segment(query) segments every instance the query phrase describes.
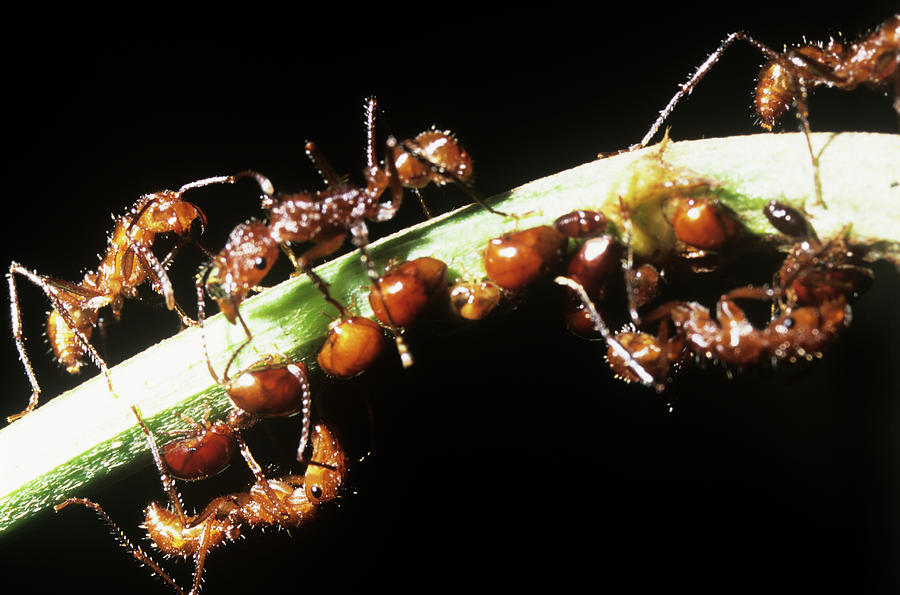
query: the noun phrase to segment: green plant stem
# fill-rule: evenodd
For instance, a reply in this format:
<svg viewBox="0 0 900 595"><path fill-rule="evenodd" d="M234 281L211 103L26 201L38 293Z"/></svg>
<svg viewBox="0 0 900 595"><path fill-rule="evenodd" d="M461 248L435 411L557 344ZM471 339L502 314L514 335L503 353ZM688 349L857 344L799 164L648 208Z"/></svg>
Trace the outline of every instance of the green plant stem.
<svg viewBox="0 0 900 595"><path fill-rule="evenodd" d="M576 208L602 208L614 222L620 222L620 198L632 217L635 250L646 255L673 249L671 229L659 215L661 206L675 187L691 188L699 178L713 184L707 189L735 211L751 235L776 234L762 214L762 206L772 198L806 208L821 238L833 236L850 224L852 241L875 247L877 256L900 262L900 135L868 134L814 134L813 142L819 153L823 194L828 210L813 205L812 172L805 140L797 134L763 135L674 143L661 155L657 147L595 161L525 185L488 201L505 212L525 214L520 220L505 219L472 205L427 221L376 242L369 248L378 266L422 256L433 256L448 263L448 278L479 279L484 276L480 253L489 240L507 231L544 224ZM126 465L149 462L147 445L129 408L136 403L155 433L184 427L176 412L183 412L199 420L208 400L216 417L226 414L231 404L206 369L199 330L190 328L111 369L116 396L110 394L101 375L46 403L33 413L0 430L0 533ZM308 363L314 372L313 390L325 381L314 360L327 330L329 307L307 278L293 278L246 301L240 309L254 335L253 347L245 350L236 370L251 363L258 355L276 351ZM330 283L333 296L368 316L367 285L358 254L353 252L318 267L317 272ZM214 365L220 370L244 336L242 329L215 315L207 321L206 332Z"/></svg>

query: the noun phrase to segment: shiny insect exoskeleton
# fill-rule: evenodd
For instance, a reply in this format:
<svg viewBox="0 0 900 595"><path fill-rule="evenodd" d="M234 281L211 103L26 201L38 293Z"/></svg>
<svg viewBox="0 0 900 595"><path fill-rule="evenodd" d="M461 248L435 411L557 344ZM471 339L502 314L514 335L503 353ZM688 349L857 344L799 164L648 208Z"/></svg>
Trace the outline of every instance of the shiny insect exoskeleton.
<svg viewBox="0 0 900 595"><path fill-rule="evenodd" d="M182 418L191 425L191 430L178 432L182 437L166 443L160 450L162 460L172 476L185 481L198 481L218 474L228 467L236 449L236 444L232 427L228 423L221 421L209 423L210 407L208 401L203 419L199 423L182 414Z"/></svg>
<svg viewBox="0 0 900 595"><path fill-rule="evenodd" d="M244 527L271 527L294 528L302 526L314 517L320 505L336 499L347 477L348 464L346 455L336 434L327 426L321 423L314 426L311 440L312 452L304 474L267 478L247 448L239 431L234 432L243 456L255 477L254 484L247 491L216 497L197 515L187 515L168 472L163 464L153 436L136 409L133 410L149 443L160 474L161 481L170 501L167 506L154 501L146 508L143 526L154 546L166 555L195 559L195 572L190 594L199 592L207 555L216 547L239 538ZM186 591L145 551L134 544L97 503L83 498L70 498L54 507L58 511L72 504L80 504L93 510L107 525L131 555L168 583L177 592L182 594Z"/></svg>
<svg viewBox="0 0 900 595"><path fill-rule="evenodd" d="M373 320L359 315L338 319L330 326L324 343L317 357L320 367L330 376L341 378L349 378L360 374L376 360L384 348L384 337L381 327Z"/></svg>
<svg viewBox="0 0 900 595"><path fill-rule="evenodd" d="M183 200L183 194L189 190L214 184L231 183L242 177L252 177L264 185L265 179L254 172L247 171L231 176L212 177L186 184L176 191L166 190L142 196L125 214L115 218L115 227L108 239L107 248L97 269L86 273L81 282L73 283L34 272L15 262L10 264L8 276L11 304L13 336L33 391L26 409L7 419L12 421L32 411L37 405L41 391L25 349L18 295L14 277L19 274L41 288L53 306L47 321L47 335L55 357L69 373L79 373L86 355L100 368L112 390L108 368L104 360L90 342L93 329L98 322L100 308L109 307L118 320L125 298L137 298L139 286L149 281L152 289L163 297L168 308L176 311L184 325L194 324L176 302L166 270L174 253L186 239L195 222L205 227L206 219L199 207ZM151 250L158 234L177 234L179 243L170 255L161 261Z"/></svg>
<svg viewBox="0 0 900 595"><path fill-rule="evenodd" d="M815 194L818 202L822 203L817 157L810 141L808 95L818 87L829 87L852 91L861 85L892 93L894 109L900 119L900 14L895 14L882 23L876 30L849 45L833 39L826 43L802 45L777 52L743 31L731 33L703 63L671 99L640 143L633 148L644 147L650 142L680 100L691 93L699 82L734 41L743 40L763 54L767 60L758 77L754 100L754 107L762 127L771 130L776 121L790 109L795 109L805 135L815 172Z"/></svg>
<svg viewBox="0 0 900 595"><path fill-rule="evenodd" d="M377 286L379 276L368 252L369 234L367 221L380 222L393 218L401 206L404 187L419 188L430 183L443 184L453 180L464 187L471 171L471 159L451 134L431 131L399 144L392 136L386 141L388 157L383 168L378 165L375 156L375 117L377 105L374 98L369 98L365 106L366 124L366 165L364 169L365 186L358 186L336 173L313 143L306 143L306 152L323 178L327 188L317 191L280 194L268 193L263 196L262 205L268 216L268 223L250 222L236 227L223 251L213 259L202 275L207 291L232 323L239 318L238 306L269 271L277 258L279 248L289 256L296 269L307 274L330 304L338 310L342 318L351 317L344 306L330 295L327 283L313 271L311 263L338 250L349 234L358 249L370 281ZM386 311L386 323L394 334L404 368L412 364L412 357L402 340L395 319ZM297 257L290 247L305 243L312 245ZM386 190L389 194L387 201L380 201Z"/></svg>
<svg viewBox="0 0 900 595"><path fill-rule="evenodd" d="M499 287L511 291L520 291L550 271L561 262L567 243L567 236L550 226L540 226L509 233L490 241L484 252L484 265L488 278Z"/></svg>
<svg viewBox="0 0 900 595"><path fill-rule="evenodd" d="M400 327L406 327L413 323L425 309L446 287L446 264L438 259L427 257L423 257L388 267L384 275L379 277L377 288L373 285L369 294L369 302L376 318L386 324L391 320Z"/></svg>

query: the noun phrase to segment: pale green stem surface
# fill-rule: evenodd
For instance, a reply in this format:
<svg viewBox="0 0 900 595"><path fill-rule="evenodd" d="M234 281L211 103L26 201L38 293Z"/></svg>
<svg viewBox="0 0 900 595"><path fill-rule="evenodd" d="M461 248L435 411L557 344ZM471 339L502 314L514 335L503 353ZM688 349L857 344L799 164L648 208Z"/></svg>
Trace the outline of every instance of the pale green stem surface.
<svg viewBox="0 0 900 595"><path fill-rule="evenodd" d="M671 249L671 229L659 215L661 205L683 178L688 187L693 175L716 181L711 192L736 212L751 234L776 234L762 214L762 206L772 198L806 208L820 237L831 237L852 223L851 241L878 247L878 255L900 263L900 135L872 134L813 134L813 144L819 152L823 198L829 209L814 206L813 177L806 141L798 134L746 136L669 144L661 161L656 147L595 161L525 185L488 201L505 212L529 215L518 221L499 217L473 205L427 221L374 243L370 248L378 266L422 256L434 256L449 264L449 279L479 280L484 276L481 252L489 240L505 232L545 224L576 208L602 208L612 220L619 223L619 196L630 212L635 229L634 248L648 254ZM101 375L44 404L37 411L0 430L0 532L55 504L116 469L136 461L149 462L148 447L128 406L137 403L153 431L160 432L185 426L174 413L183 412L199 420L208 399L217 418L231 407L222 389L214 384L203 359L199 330L189 329L112 368L112 379L118 398L110 394ZM240 308L254 335L253 348L247 348L236 370L249 364L262 353L277 352L307 362L314 371L313 392L324 378L314 360L331 320L323 314L331 310L307 278L293 278L246 301ZM317 268L338 300L355 305L362 315L370 315L365 277L358 253L352 252ZM207 321L207 334L214 364L220 371L236 345L244 338L243 331L217 315ZM18 400L9 396L3 401L12 414L27 403L26 393Z"/></svg>

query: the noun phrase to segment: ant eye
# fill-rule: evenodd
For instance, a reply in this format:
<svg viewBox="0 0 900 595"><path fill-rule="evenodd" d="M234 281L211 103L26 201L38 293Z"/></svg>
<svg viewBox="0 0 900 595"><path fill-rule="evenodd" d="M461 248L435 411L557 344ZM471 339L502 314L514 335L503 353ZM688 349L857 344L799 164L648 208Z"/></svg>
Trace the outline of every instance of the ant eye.
<svg viewBox="0 0 900 595"><path fill-rule="evenodd" d="M262 257L257 257L254 262L254 267L258 270L264 270L266 267L266 263L267 265L266 259Z"/></svg>
<svg viewBox="0 0 900 595"><path fill-rule="evenodd" d="M322 497L323 493L321 486L317 485L313 485L310 489L310 493L314 498L319 499Z"/></svg>

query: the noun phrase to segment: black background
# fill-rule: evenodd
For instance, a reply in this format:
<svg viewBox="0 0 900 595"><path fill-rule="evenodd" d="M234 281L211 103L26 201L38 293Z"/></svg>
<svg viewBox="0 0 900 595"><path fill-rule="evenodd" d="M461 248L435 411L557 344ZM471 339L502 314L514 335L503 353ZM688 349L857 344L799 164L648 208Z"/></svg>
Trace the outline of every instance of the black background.
<svg viewBox="0 0 900 595"><path fill-rule="evenodd" d="M672 586L725 593L743 589L894 592L898 585L898 326L895 303L900 277L887 266L878 266L875 288L859 302L846 338L814 366L744 373L730 382L720 370L689 371L663 396L611 380L599 347L563 331L550 301L529 300L518 311L462 332L440 327L410 336L417 366L403 373L389 356L357 380L314 386L318 408L341 427L355 456L374 453L351 473L351 490L314 523L292 533L249 531L249 538L213 553L208 565L206 592L236 592L278 585L332 592L388 587L403 591L495 587L601 588L625 583L635 592ZM889 2L854 13L818 14L803 3L777 10L762 5L726 18L708 7L680 7L678 11L598 5L588 15L561 7L539 11L420 4L389 14L381 5L331 12L299 5L288 14L256 7L200 15L158 9L152 14L43 14L5 22L3 36L5 211L2 256L73 282L96 263L114 214L120 213L142 193L248 168L265 172L280 189L318 188L319 179L301 151L304 140L316 140L337 170L356 176L363 164L363 100L375 93L395 134L409 137L432 124L455 130L475 159L477 190L485 197L637 142L676 88L728 32L742 27L773 46L844 33L853 39L890 15ZM90 512L71 508L58 515L48 512L0 541L2 574L69 590L164 592L167 587L129 559ZM761 57L749 47L735 46L670 121L676 140L756 132L749 102ZM811 103L813 129L896 132L896 118L885 96L864 90L818 92ZM145 503L163 497L154 469L150 468L90 493L135 540ZM122 359L178 329L174 316L131 302L109 335L110 360ZM218 247L234 224L259 213L253 187L200 190L191 197L210 217L205 244ZM39 290L19 285L34 364L48 396L74 385L41 352L42 313L48 308ZM23 407L29 390L11 340L2 347L5 415ZM215 494L242 489L248 477L238 466L216 482L184 489L189 506L200 506ZM285 421L253 436L261 448L284 439L275 452L289 453L297 430ZM175 268L176 292L190 302L190 276L201 258L188 248ZM452 188L428 190L425 198L436 213L468 202L464 194ZM423 217L411 199L396 222L371 228L378 235ZM189 584L190 564L169 563L183 584ZM373 406L374 434L367 427L366 398Z"/></svg>

